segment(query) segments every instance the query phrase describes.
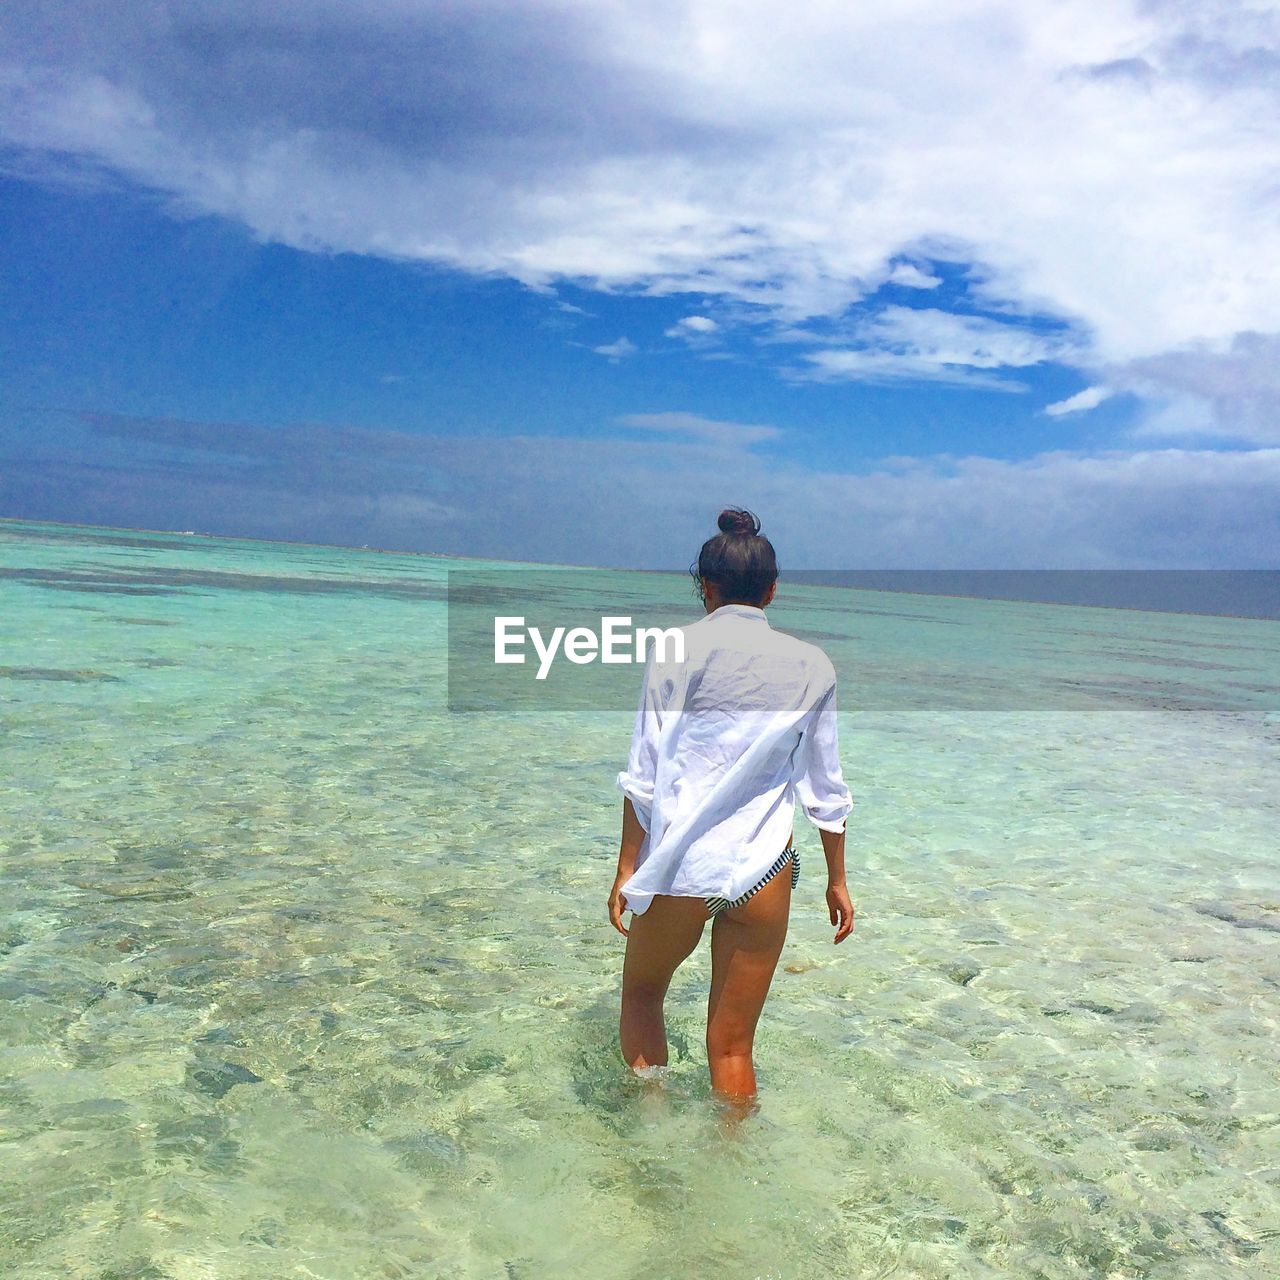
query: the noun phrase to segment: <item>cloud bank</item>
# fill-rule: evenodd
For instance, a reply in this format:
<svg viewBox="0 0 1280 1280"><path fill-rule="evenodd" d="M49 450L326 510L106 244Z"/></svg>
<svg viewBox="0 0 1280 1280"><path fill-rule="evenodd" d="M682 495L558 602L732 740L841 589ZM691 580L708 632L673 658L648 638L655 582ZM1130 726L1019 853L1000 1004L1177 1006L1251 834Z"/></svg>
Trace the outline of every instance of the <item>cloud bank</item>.
<svg viewBox="0 0 1280 1280"><path fill-rule="evenodd" d="M684 567L724 505L746 505L760 513L786 568L1271 568L1280 538L1280 448L1232 452L1169 448L1132 453L1048 452L1021 462L962 456L886 461L866 474L817 469L784 462L758 446L777 438L780 429L673 414L631 416L614 438L464 437L304 426L278 427L89 415L74 461L0 449L0 501L11 515L545 561L662 568ZM143 461L122 469L111 446L123 440Z"/></svg>

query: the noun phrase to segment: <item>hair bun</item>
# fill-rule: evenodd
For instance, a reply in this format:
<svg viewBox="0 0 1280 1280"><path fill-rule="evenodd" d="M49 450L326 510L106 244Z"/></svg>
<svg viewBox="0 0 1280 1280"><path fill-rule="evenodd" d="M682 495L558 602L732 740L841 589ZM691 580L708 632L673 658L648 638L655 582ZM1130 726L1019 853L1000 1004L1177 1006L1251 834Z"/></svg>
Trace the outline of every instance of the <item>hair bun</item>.
<svg viewBox="0 0 1280 1280"><path fill-rule="evenodd" d="M754 535L759 534L761 526L760 522L753 513L744 509L736 509L730 508L721 512L718 518L718 526L721 532L727 534L741 534Z"/></svg>

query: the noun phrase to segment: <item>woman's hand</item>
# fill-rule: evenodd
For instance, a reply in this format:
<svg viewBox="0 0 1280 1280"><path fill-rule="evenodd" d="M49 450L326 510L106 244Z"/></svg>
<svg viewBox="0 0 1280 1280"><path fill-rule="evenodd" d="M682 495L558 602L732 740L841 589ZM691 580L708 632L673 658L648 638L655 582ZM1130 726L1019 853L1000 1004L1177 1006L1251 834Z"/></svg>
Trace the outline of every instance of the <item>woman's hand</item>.
<svg viewBox="0 0 1280 1280"><path fill-rule="evenodd" d="M829 884L826 895L831 923L837 927L833 944L838 944L851 934L854 924L854 912L846 885L841 882L837 884Z"/></svg>
<svg viewBox="0 0 1280 1280"><path fill-rule="evenodd" d="M620 891L622 884L630 877L619 875L614 881L608 901L608 907L610 922L624 937L628 936L628 930L622 922L622 912L628 910L625 899Z"/></svg>

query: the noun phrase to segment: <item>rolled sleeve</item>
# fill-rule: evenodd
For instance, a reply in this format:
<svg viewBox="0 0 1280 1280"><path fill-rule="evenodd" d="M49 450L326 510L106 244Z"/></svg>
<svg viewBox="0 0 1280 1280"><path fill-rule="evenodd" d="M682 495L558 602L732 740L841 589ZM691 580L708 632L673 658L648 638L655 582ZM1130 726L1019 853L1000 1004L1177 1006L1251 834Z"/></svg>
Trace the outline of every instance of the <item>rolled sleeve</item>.
<svg viewBox="0 0 1280 1280"><path fill-rule="evenodd" d="M647 832L650 828L655 785L660 721L660 703L652 656L647 664L626 767L617 776L617 789L630 799L640 822Z"/></svg>
<svg viewBox="0 0 1280 1280"><path fill-rule="evenodd" d="M847 817L853 808L853 799L843 777L839 756L835 686L833 682L820 702L803 733L799 753L799 767L795 780L797 798L808 820L820 829L835 832L843 831Z"/></svg>

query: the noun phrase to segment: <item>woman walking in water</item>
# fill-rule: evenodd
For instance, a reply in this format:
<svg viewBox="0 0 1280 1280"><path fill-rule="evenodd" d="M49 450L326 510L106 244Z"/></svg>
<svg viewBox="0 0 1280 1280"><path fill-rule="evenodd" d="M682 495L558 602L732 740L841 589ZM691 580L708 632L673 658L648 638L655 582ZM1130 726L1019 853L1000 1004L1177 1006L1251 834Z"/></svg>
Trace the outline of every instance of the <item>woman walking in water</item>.
<svg viewBox="0 0 1280 1280"><path fill-rule="evenodd" d="M730 508L718 517L719 534L706 541L692 570L707 616L685 628L684 661L650 656L626 767L617 780L625 797L617 874L609 899L610 920L626 938L620 1029L622 1056L635 1071L669 1061L662 1004L675 971L698 944L708 919L712 924L712 969L706 1040L712 1088L719 1096L742 1102L757 1093L752 1051L756 1026L784 943L798 864L792 842L796 801L819 829L828 870L827 902L837 944L853 929L853 912L845 880L843 827L853 805L838 760L834 668L821 649L772 628L763 613L774 597L778 569L774 548L751 513Z"/></svg>

